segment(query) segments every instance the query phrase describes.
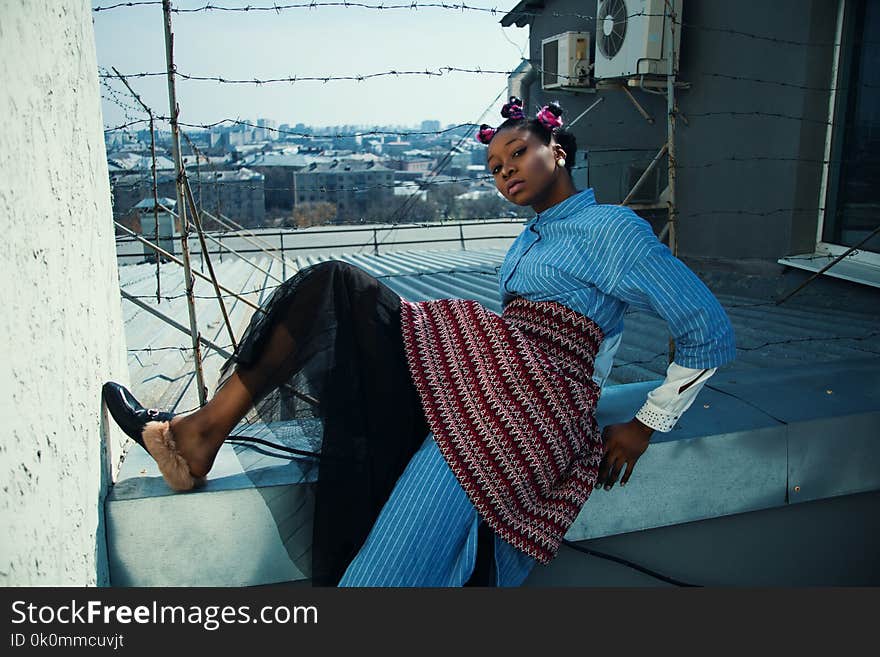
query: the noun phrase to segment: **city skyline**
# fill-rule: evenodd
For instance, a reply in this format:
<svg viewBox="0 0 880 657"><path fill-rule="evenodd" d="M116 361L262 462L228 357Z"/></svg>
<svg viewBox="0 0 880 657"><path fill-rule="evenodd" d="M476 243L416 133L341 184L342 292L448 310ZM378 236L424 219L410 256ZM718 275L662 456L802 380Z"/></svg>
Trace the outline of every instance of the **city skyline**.
<svg viewBox="0 0 880 657"><path fill-rule="evenodd" d="M520 28L502 28L499 22L508 9L499 9L497 13L429 8L384 10L321 6L266 12L204 11L172 14L177 70L183 74L244 80L298 77L364 76L391 71L440 71L447 67L493 71L514 70L528 50L528 31ZM438 120L441 126L478 121L488 106L489 110L482 120L493 123L506 97L506 74L445 72L441 76L389 75L363 80L300 81L263 84L236 84L178 79L177 92L181 121L203 125L225 119L244 120L270 119L278 125L335 126L393 126L417 130L423 120ZM107 69L114 67L125 75L165 71L165 49L161 6L148 5L93 12L98 66ZM146 116L118 79L101 86L105 128L120 125ZM157 115L169 115L167 84L164 76L128 78L131 85ZM205 3L179 2L174 6L184 9L203 7ZM224 7L245 6L244 2L225 2ZM113 98L131 108L124 110Z"/></svg>

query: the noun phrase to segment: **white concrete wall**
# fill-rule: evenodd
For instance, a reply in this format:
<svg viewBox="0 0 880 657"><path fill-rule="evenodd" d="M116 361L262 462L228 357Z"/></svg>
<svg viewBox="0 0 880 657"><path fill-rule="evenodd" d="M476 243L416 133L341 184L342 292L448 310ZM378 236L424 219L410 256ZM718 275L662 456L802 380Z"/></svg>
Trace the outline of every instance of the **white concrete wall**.
<svg viewBox="0 0 880 657"><path fill-rule="evenodd" d="M93 28L88 1L4 0L0 5L0 224L5 249L0 260L2 357L0 369L0 529L0 585L102 585L108 582L102 507L112 463L120 460L123 435L102 414L100 387L106 379L128 382L99 92Z"/></svg>

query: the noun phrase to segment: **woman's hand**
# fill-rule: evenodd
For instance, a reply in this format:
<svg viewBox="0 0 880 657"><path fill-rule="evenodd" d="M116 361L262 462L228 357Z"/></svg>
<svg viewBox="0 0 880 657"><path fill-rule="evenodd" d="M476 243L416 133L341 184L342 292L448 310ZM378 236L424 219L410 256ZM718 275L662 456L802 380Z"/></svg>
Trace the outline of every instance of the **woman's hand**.
<svg viewBox="0 0 880 657"><path fill-rule="evenodd" d="M599 468L598 478L594 488L604 488L609 491L618 478L624 466L628 467L620 482L621 486L627 483L632 473L635 464L638 459L646 450L654 430L634 418L630 422L606 426L603 432L603 436L605 443L605 453Z"/></svg>

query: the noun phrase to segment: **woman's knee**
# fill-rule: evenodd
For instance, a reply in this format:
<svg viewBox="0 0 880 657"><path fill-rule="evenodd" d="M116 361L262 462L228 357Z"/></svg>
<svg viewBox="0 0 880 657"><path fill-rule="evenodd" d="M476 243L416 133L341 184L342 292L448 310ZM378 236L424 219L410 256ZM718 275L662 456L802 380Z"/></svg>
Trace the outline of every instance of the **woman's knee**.
<svg viewBox="0 0 880 657"><path fill-rule="evenodd" d="M345 276L360 275L364 275L365 272L353 264L340 260L330 259L332 260L323 261L310 266L309 271L316 273L322 273L325 275L341 275Z"/></svg>

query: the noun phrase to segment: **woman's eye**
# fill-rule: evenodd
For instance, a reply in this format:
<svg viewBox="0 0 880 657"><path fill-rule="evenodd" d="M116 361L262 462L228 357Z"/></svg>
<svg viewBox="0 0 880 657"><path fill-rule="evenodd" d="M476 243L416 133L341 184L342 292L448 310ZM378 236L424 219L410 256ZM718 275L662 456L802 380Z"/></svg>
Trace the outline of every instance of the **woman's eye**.
<svg viewBox="0 0 880 657"><path fill-rule="evenodd" d="M514 157L515 157L521 154L526 150L525 147L520 149L519 149L513 153Z"/></svg>

